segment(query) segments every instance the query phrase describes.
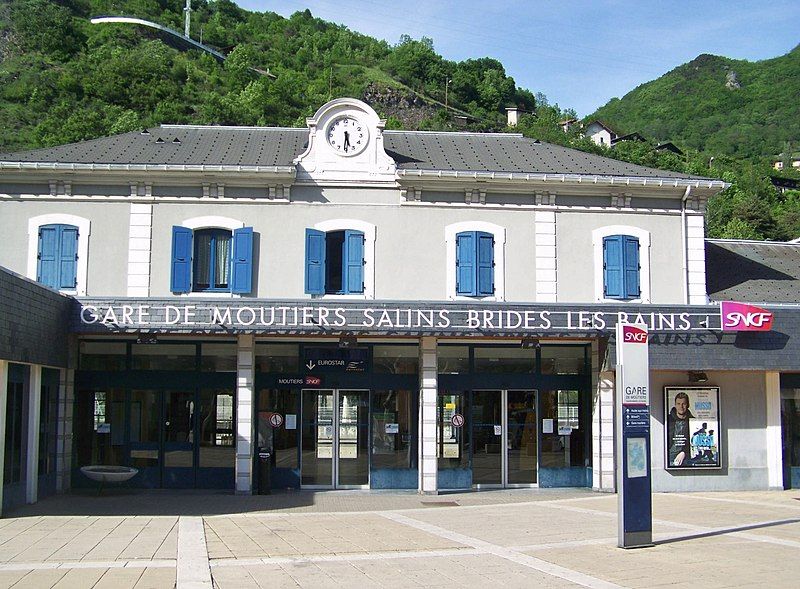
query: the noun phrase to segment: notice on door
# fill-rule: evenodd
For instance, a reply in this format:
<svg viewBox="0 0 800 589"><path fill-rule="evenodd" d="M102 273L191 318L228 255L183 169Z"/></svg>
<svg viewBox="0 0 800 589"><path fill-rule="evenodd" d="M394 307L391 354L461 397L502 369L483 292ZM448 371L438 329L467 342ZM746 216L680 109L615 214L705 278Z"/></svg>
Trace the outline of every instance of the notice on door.
<svg viewBox="0 0 800 589"><path fill-rule="evenodd" d="M286 414L285 419L285 430L296 430L296 414Z"/></svg>
<svg viewBox="0 0 800 589"><path fill-rule="evenodd" d="M554 433L554 419L542 419L542 434L550 434Z"/></svg>

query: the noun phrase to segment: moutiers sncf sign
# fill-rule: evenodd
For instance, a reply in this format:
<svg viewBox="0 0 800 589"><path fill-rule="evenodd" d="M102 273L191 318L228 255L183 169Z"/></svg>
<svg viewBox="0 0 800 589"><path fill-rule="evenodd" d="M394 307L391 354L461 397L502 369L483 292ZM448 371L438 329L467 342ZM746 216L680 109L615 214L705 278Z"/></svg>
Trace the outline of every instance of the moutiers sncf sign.
<svg viewBox="0 0 800 589"><path fill-rule="evenodd" d="M331 334L350 333L371 335L515 335L612 333L618 323L646 325L649 331L666 333L706 331L770 330L773 316L766 310L738 303L725 303L721 306L590 305L528 304L472 304L411 302L381 303L372 301L320 303L314 301L216 300L187 299L80 299L73 315L73 329L79 333L118 333L133 332L222 334L243 333L266 334Z"/></svg>

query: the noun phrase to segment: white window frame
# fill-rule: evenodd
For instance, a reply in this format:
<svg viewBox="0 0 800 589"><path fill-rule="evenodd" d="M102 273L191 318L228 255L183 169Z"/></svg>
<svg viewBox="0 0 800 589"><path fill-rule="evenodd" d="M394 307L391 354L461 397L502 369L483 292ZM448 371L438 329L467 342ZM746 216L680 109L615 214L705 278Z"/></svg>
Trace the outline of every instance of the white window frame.
<svg viewBox="0 0 800 589"><path fill-rule="evenodd" d="M71 225L78 227L78 242L76 274L76 287L72 289L60 289L60 292L77 296L86 296L87 292L88 272L88 255L91 224L90 220L73 215L56 213L36 216L29 219L28 224L28 240L27 277L35 281L37 280L37 266L39 242L39 230L41 226L55 224Z"/></svg>
<svg viewBox="0 0 800 589"><path fill-rule="evenodd" d="M445 228L446 264L447 277L446 282L446 300L461 301L505 301L505 255L506 229L502 226L487 222L475 221L466 221L449 224ZM491 296L477 297L456 295L456 236L459 232L478 231L492 234L494 241L494 283L495 293Z"/></svg>
<svg viewBox="0 0 800 589"><path fill-rule="evenodd" d="M637 227L622 225L612 225L599 228L592 231L594 282L594 296L595 302L613 303L650 304L651 298L650 251L651 239L650 232ZM640 297L631 299L607 298L604 295L603 248L603 238L615 235L627 235L637 238L639 242L639 267Z"/></svg>
<svg viewBox="0 0 800 589"><path fill-rule="evenodd" d="M317 223L311 228L326 233L334 231L355 230L364 233L364 266L363 270L364 292L353 294L338 294L310 295L315 299L342 300L371 300L375 298L375 257L376 225L364 221L353 219L334 219Z"/></svg>
<svg viewBox="0 0 800 589"><path fill-rule="evenodd" d="M181 222L181 226L190 229L194 232L203 229L225 229L232 232L238 229L245 227L245 223L241 221L231 218L222 216L202 216L187 219ZM241 294L236 294L229 292L199 292L191 291L188 293L181 293L177 296L183 297L202 298L240 298ZM192 271L194 270L193 261L192 259Z"/></svg>

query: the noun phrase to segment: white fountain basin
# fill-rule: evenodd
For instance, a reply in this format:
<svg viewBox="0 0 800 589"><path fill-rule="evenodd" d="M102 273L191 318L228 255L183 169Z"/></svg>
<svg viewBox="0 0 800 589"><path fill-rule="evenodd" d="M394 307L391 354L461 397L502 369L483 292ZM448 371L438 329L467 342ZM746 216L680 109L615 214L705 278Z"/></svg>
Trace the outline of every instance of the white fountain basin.
<svg viewBox="0 0 800 589"><path fill-rule="evenodd" d="M121 483L127 481L138 474L138 469L130 467L118 466L93 465L80 468L81 472L90 479L103 484L108 483Z"/></svg>

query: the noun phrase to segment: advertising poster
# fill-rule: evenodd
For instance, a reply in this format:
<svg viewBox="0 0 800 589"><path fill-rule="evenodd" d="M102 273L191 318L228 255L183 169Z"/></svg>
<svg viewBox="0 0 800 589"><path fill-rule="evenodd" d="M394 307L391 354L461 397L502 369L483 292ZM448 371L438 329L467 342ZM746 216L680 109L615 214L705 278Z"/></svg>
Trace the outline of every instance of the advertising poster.
<svg viewBox="0 0 800 589"><path fill-rule="evenodd" d="M667 470L678 469L695 470L721 467L720 454L720 436L719 387L665 387L665 462Z"/></svg>

